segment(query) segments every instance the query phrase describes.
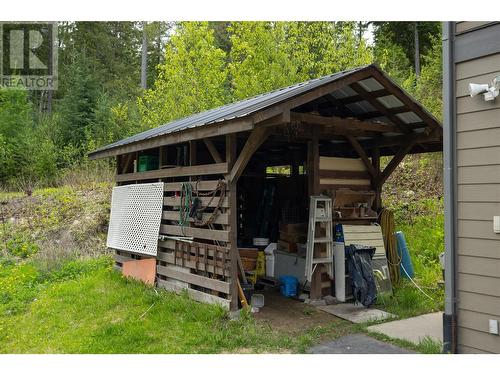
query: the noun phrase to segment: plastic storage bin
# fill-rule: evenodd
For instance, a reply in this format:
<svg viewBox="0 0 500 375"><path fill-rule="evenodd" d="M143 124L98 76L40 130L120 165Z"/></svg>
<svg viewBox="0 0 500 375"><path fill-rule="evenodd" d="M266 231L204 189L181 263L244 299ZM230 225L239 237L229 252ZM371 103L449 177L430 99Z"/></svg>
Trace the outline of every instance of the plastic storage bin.
<svg viewBox="0 0 500 375"><path fill-rule="evenodd" d="M297 295L298 284L298 280L296 277L292 276L282 276L279 278L280 284L280 291L283 296L288 297L292 297Z"/></svg>
<svg viewBox="0 0 500 375"><path fill-rule="evenodd" d="M159 168L159 163L158 156L152 155L143 155L139 156L137 172L142 172L151 170L155 170Z"/></svg>

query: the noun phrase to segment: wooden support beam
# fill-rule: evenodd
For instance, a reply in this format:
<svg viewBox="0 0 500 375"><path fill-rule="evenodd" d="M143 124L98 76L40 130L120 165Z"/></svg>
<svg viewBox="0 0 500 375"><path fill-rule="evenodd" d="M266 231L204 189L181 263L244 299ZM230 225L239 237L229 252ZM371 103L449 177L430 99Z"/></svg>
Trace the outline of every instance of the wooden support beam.
<svg viewBox="0 0 500 375"><path fill-rule="evenodd" d="M357 96L353 96L345 98L341 98L337 99L338 101L344 105L359 102L367 99L364 99L366 98L359 95L355 95ZM368 92L368 96L372 98L377 98L385 96L390 95L390 92L386 89L382 89L376 91Z"/></svg>
<svg viewBox="0 0 500 375"><path fill-rule="evenodd" d="M373 74L374 78L379 82L387 87L387 91L396 97L407 106L410 110L414 112L426 122L433 129L437 129L442 133L442 127L436 119L425 110L422 106L418 104L409 97L400 87L395 84L389 79L382 74L378 69L374 69Z"/></svg>
<svg viewBox="0 0 500 375"><path fill-rule="evenodd" d="M351 88L355 91L361 96L365 98L372 106L385 116L389 118L393 122L405 133L409 133L411 130L407 126L407 124L377 100L369 96L368 92L360 85L356 83L351 84Z"/></svg>
<svg viewBox="0 0 500 375"><path fill-rule="evenodd" d="M379 178L379 174L374 167L371 162L362 146L360 144L354 137L350 136L346 136L346 137L352 146L360 157L364 163L373 180L377 180Z"/></svg>
<svg viewBox="0 0 500 375"><path fill-rule="evenodd" d="M319 195L320 191L319 178L319 140L317 132L314 132L312 139L308 142L307 157L307 168L308 190L308 196ZM321 279L324 268L322 264L317 266L312 276L310 288L310 298L313 300L317 300L322 298L322 286ZM321 250L317 245L314 250L314 257L321 257Z"/></svg>
<svg viewBox="0 0 500 375"><path fill-rule="evenodd" d="M377 212L382 208L381 194L382 192L382 185L380 182L380 151L378 148L374 148L371 154L372 158L372 164L375 169L377 173L378 177L377 179L372 179L372 188L375 192L375 197L372 208Z"/></svg>
<svg viewBox="0 0 500 375"><path fill-rule="evenodd" d="M385 114L377 110L373 111L372 111L359 114L357 117L362 120L369 119L375 117L379 117L384 115ZM395 115L399 113L401 113L408 112L408 108L404 105L403 106L391 108L387 108L387 109L390 113ZM421 127L425 127L428 125L424 123L416 123L414 124L405 124L410 128Z"/></svg>
<svg viewBox="0 0 500 375"><path fill-rule="evenodd" d="M226 121L219 124L196 127L179 132L175 132L133 143L115 147L105 150L99 151L99 150L89 153L89 159L93 160L137 151L186 142L195 139L200 139L252 130L254 126L254 119L250 116Z"/></svg>
<svg viewBox="0 0 500 375"><path fill-rule="evenodd" d="M228 168L226 163L221 163L215 164L189 166L184 166L158 170L154 170L143 172L129 173L117 175L114 179L118 182L131 181L136 181L172 177L194 176L218 174L224 174L228 172Z"/></svg>
<svg viewBox="0 0 500 375"><path fill-rule="evenodd" d="M217 149L213 143L210 139L204 139L204 142L212 157L216 163L221 163L223 162L221 157Z"/></svg>
<svg viewBox="0 0 500 375"><path fill-rule="evenodd" d="M381 186L390 176L409 151L415 144L415 140L410 140L400 148L398 152L394 156L381 174L379 182Z"/></svg>
<svg viewBox="0 0 500 375"><path fill-rule="evenodd" d="M355 72L346 74L345 76L334 81L307 92L279 105L274 106L256 113L253 117L255 124L281 114L287 110L290 110L304 104L331 93L336 90L344 87L350 84L369 77L373 68L367 67L368 68Z"/></svg>
<svg viewBox="0 0 500 375"><path fill-rule="evenodd" d="M269 131L265 128L255 128L250 135L232 168L227 180L237 182L243 171L254 153L266 139L269 135Z"/></svg>
<svg viewBox="0 0 500 375"><path fill-rule="evenodd" d="M420 143L431 142L437 142L441 141L441 136L437 134L433 133L428 135L424 133L411 133L411 134L389 137L383 137L375 139L370 140L360 141L359 142L363 149L367 150L375 148L379 148L397 146L403 144L415 138L416 144ZM343 152L348 151L353 148L350 144L346 143L347 144L339 144L335 146L338 151Z"/></svg>
<svg viewBox="0 0 500 375"><path fill-rule="evenodd" d="M197 142L196 140L192 140L190 141L189 142L189 158L190 164L191 166L195 166L197 162Z"/></svg>
<svg viewBox="0 0 500 375"><path fill-rule="evenodd" d="M400 132L400 128L396 126L379 122L362 121L355 118L328 117L305 113L301 113L291 112L291 121L295 121L310 124L324 125L330 129L334 129L342 131L344 133L351 131L357 131L384 132Z"/></svg>
<svg viewBox="0 0 500 375"><path fill-rule="evenodd" d="M229 179L230 176L226 175L226 181L228 181L229 195L229 208L228 212L229 216L229 241L227 245L229 247L230 257L230 293L231 299L230 306L230 310L234 311L238 309L238 252L237 241L238 237L237 226L237 181ZM231 172L236 161L237 145L237 139L235 134L226 136L226 163Z"/></svg>

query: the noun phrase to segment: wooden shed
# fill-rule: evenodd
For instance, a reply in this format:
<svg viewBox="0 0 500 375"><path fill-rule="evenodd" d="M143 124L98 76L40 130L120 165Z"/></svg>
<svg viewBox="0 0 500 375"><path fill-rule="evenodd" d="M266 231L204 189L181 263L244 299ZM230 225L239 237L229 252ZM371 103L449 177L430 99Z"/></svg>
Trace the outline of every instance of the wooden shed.
<svg viewBox="0 0 500 375"><path fill-rule="evenodd" d="M325 194L334 197L339 193L371 194L370 204L375 213L381 209L381 192L383 184L406 154L442 151L442 128L438 121L376 66L368 65L297 84L180 119L106 146L89 154L90 159L117 157L116 181L118 185L164 182L164 202L160 232L164 237L158 241L157 266L157 285L176 291L187 289L190 296L199 301L219 303L233 310L238 309L238 247L249 247L254 237L271 237L279 231L278 223L284 216L301 218L307 214L310 195ZM199 218L180 224L181 194L187 183L203 209ZM310 291L313 299L329 292L328 277L319 266L313 275ZM116 266L139 256L123 251L116 251ZM384 169L380 168L380 156L394 156ZM346 218L338 222L364 223L369 219ZM189 243L176 239L184 236L193 237ZM144 169L143 161L151 163ZM273 196L270 209L269 196Z"/></svg>

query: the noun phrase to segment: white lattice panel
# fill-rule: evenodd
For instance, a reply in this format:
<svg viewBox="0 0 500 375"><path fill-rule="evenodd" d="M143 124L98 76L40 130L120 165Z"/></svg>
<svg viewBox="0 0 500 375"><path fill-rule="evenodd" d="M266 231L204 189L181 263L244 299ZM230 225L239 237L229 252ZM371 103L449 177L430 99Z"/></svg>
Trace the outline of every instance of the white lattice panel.
<svg viewBox="0 0 500 375"><path fill-rule="evenodd" d="M157 252L158 238L163 206L163 195L164 185L161 181L160 183L153 183L129 185L117 187L113 188L110 220L107 241L107 247L115 249L156 256Z"/></svg>

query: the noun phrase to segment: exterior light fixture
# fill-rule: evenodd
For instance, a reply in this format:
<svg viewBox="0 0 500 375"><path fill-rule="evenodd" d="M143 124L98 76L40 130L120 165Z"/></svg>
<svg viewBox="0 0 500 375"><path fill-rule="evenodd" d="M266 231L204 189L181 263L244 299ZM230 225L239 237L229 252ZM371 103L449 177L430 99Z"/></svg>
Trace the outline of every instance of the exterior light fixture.
<svg viewBox="0 0 500 375"><path fill-rule="evenodd" d="M495 99L499 95L500 91L500 76L496 76L492 81L490 85L486 84L469 83L469 90L470 98L483 93L484 101L491 101Z"/></svg>

